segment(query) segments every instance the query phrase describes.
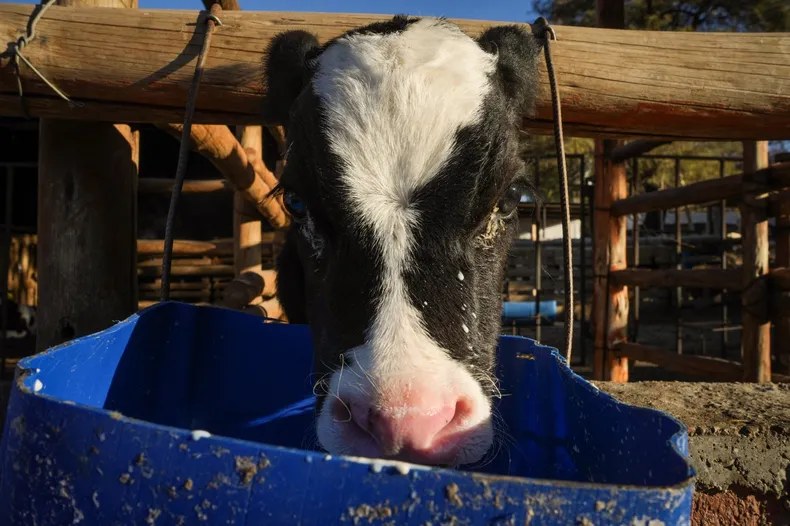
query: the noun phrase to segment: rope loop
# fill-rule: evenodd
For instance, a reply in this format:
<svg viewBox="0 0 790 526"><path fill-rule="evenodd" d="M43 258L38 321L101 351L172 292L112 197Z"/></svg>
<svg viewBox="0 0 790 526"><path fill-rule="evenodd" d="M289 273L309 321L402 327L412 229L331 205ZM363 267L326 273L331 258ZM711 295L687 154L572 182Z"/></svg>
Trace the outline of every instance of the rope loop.
<svg viewBox="0 0 790 526"><path fill-rule="evenodd" d="M553 26L550 25L546 18L541 16L536 20L532 26L533 33L536 38L546 39L547 33L551 40L557 40L555 32Z"/></svg>
<svg viewBox="0 0 790 526"><path fill-rule="evenodd" d="M48 0L41 4L41 9L37 11L28 24L28 32L17 40L10 50L13 57L13 61L17 83L18 94L23 114L26 118L30 118L23 89L21 71L19 63L20 59L49 87L72 107L76 106L79 107L85 106L81 103L73 101L44 76L21 52L28 44L34 40L37 35L36 30L36 26L47 10L54 4L56 0Z"/></svg>
<svg viewBox="0 0 790 526"><path fill-rule="evenodd" d="M566 362L570 365L572 352L574 313L573 292L573 276L572 241L570 235L570 218L568 180L562 124L561 105L558 85L552 59L550 45L551 40L557 40L555 31L545 17L538 17L532 26L533 35L544 42L544 51L552 98L554 134L559 177L562 214L563 244L563 252L565 283L565 295L564 346Z"/></svg>
<svg viewBox="0 0 790 526"><path fill-rule="evenodd" d="M221 21L215 14L211 13L209 13L206 17L206 23L208 24L209 21L213 21L217 27L219 27L223 25Z"/></svg>

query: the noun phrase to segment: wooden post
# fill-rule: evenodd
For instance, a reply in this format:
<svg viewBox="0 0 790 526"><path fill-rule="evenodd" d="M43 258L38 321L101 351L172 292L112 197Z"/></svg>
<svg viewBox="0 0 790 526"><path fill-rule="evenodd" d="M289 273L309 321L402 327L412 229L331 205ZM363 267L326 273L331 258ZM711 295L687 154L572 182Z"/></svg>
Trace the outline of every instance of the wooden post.
<svg viewBox="0 0 790 526"><path fill-rule="evenodd" d="M770 322L767 316L767 295L765 282L762 278L769 270L769 250L768 227L765 201L756 200L756 195L762 191L754 182L749 181L748 175L768 165L767 141L743 141L744 175L744 193L741 208L743 259L742 328L742 354L744 366L744 380L752 382L771 382L770 341Z"/></svg>
<svg viewBox="0 0 790 526"><path fill-rule="evenodd" d="M615 217L611 213L611 202L626 196L627 190L625 165L621 163L612 163L609 159L610 150L620 145L621 141L596 141L595 162L594 228L593 253L594 272L593 299L594 362L593 375L595 380L628 382L628 362L626 357L616 357L609 352L615 344L626 341L629 302L627 286L610 283L609 271L625 269L627 265L626 240L626 216Z"/></svg>
<svg viewBox="0 0 790 526"><path fill-rule="evenodd" d="M137 311L136 221L139 133L128 125L100 122L42 119L40 123L38 221L39 297L37 347L39 351L72 339L105 329ZM59 0L58 5L90 7L137 7L137 0Z"/></svg>
<svg viewBox="0 0 790 526"><path fill-rule="evenodd" d="M235 192L234 197L234 216L233 220L234 244L234 263L236 278L246 271L262 270L262 254L261 250L262 236L262 223L250 209L249 203L240 192ZM236 135L243 149L251 148L256 151L262 159L262 126L238 126ZM203 0L204 8L209 10L214 2L219 3L223 11L235 11L242 10L237 0Z"/></svg>
<svg viewBox="0 0 790 526"><path fill-rule="evenodd" d="M626 286L609 286L609 270L622 270L627 267L626 221L624 216L614 217L611 213L611 206L613 201L627 197L626 167L623 162L614 163L610 160L613 150L624 145L623 140L595 140L595 185L594 210L595 238L593 242L594 275L593 304L594 355L593 376L596 380L628 382L628 358L616 357L610 353L612 346L627 339L628 304L628 291ZM596 0L597 26L606 28L619 29L624 28L624 0Z"/></svg>
<svg viewBox="0 0 790 526"><path fill-rule="evenodd" d="M262 270L262 223L254 208L241 192L234 192L234 263L236 276L248 271ZM240 126L237 130L237 136L243 148L254 149L262 157L262 126Z"/></svg>

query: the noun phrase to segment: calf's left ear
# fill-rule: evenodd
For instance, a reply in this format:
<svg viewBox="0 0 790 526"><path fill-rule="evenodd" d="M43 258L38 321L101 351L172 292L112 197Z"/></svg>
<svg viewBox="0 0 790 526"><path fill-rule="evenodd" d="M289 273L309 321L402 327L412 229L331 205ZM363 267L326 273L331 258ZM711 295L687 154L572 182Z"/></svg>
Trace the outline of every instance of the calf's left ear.
<svg viewBox="0 0 790 526"><path fill-rule="evenodd" d="M479 37L478 42L482 49L497 56L497 77L506 96L517 114L533 113L539 86L540 76L538 66L541 49L541 44L531 33L517 25L508 25L490 28Z"/></svg>
<svg viewBox="0 0 790 526"><path fill-rule="evenodd" d="M312 72L309 60L319 53L319 42L315 35L305 31L295 30L285 32L278 35L272 40L264 56L264 81L266 88L263 106L263 120L269 125L281 125L287 128L291 110L295 101L309 82Z"/></svg>

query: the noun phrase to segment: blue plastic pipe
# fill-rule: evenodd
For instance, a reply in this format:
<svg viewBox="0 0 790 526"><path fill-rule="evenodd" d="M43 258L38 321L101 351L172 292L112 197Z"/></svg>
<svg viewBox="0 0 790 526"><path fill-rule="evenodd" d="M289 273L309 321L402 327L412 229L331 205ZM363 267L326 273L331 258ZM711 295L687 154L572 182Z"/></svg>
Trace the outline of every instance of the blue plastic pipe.
<svg viewBox="0 0 790 526"><path fill-rule="evenodd" d="M503 302L503 308L502 319L507 321L520 320L526 320L535 318L536 314L535 301L525 301L523 302ZM553 321L557 314L557 300L540 301L540 314L542 318L545 318Z"/></svg>

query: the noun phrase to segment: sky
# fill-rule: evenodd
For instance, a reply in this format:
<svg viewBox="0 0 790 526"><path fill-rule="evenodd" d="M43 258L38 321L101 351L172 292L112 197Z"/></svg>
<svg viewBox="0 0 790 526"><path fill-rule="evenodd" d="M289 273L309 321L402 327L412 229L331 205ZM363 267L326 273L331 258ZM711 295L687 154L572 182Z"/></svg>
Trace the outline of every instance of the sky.
<svg viewBox="0 0 790 526"><path fill-rule="evenodd" d="M258 10L316 12L330 12L372 14L403 14L419 16L441 16L453 18L530 23L538 16L532 11L530 0L503 0L497 1L463 0L334 0L330 2L315 0L284 0L280 2L273 2L269 0L239 0L243 10ZM200 9L202 5L201 0L138 0L140 8L187 9ZM42 0L10 0L16 3L39 4Z"/></svg>

